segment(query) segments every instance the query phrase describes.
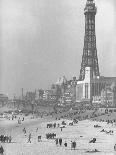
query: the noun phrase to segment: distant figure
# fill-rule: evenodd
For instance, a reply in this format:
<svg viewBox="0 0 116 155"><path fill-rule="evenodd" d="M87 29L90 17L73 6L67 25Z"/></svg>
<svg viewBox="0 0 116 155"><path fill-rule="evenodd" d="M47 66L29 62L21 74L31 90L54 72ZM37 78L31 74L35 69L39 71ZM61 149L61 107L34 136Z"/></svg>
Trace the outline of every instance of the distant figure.
<svg viewBox="0 0 116 155"><path fill-rule="evenodd" d="M21 124L21 120L19 116L18 123L19 124Z"/></svg>
<svg viewBox="0 0 116 155"><path fill-rule="evenodd" d="M14 117L12 114L12 121Z"/></svg>
<svg viewBox="0 0 116 155"><path fill-rule="evenodd" d="M67 142L66 143L65 141L64 146L67 147Z"/></svg>
<svg viewBox="0 0 116 155"><path fill-rule="evenodd" d="M23 131L26 137L26 131L25 126L23 130Z"/></svg>
<svg viewBox="0 0 116 155"><path fill-rule="evenodd" d="M2 146L1 144L0 151L0 155L3 155L4 151L3 147Z"/></svg>
<svg viewBox="0 0 116 155"><path fill-rule="evenodd" d="M36 133L38 130L38 128L36 128Z"/></svg>
<svg viewBox="0 0 116 155"><path fill-rule="evenodd" d="M12 138L10 134L9 139L9 143L11 143Z"/></svg>
<svg viewBox="0 0 116 155"><path fill-rule="evenodd" d="M71 151L73 148L73 142L71 140Z"/></svg>
<svg viewBox="0 0 116 155"><path fill-rule="evenodd" d="M85 151L88 153L101 152L99 150L95 149L93 150Z"/></svg>
<svg viewBox="0 0 116 155"><path fill-rule="evenodd" d="M74 151L76 147L76 142L74 140L73 145Z"/></svg>
<svg viewBox="0 0 116 155"><path fill-rule="evenodd" d="M60 147L62 144L62 139L60 137L59 142Z"/></svg>
<svg viewBox="0 0 116 155"><path fill-rule="evenodd" d="M61 126L61 130L62 132L62 128Z"/></svg>
<svg viewBox="0 0 116 155"><path fill-rule="evenodd" d="M114 146L114 151L116 151L116 143Z"/></svg>
<svg viewBox="0 0 116 155"><path fill-rule="evenodd" d="M90 143L95 143L96 142L96 138L93 138L93 139L88 142Z"/></svg>
<svg viewBox="0 0 116 155"><path fill-rule="evenodd" d="M28 143L27 141L28 144L30 142L31 144L31 134L30 132L28 139Z"/></svg>
<svg viewBox="0 0 116 155"><path fill-rule="evenodd" d="M99 131L101 132L105 132L104 128L103 130Z"/></svg>
<svg viewBox="0 0 116 155"><path fill-rule="evenodd" d="M55 140L57 147L58 145L58 138L56 138Z"/></svg>
<svg viewBox="0 0 116 155"><path fill-rule="evenodd" d="M41 136L38 136L38 142L42 141L41 140Z"/></svg>

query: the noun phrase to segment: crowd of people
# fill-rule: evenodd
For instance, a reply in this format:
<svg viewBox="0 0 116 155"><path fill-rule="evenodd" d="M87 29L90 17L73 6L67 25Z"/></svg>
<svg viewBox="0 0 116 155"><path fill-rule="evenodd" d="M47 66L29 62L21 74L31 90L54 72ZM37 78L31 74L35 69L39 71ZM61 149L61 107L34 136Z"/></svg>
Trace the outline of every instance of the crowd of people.
<svg viewBox="0 0 116 155"><path fill-rule="evenodd" d="M11 143L12 137L11 139L11 135L9 136L4 135L0 135L0 141L3 143L8 142L6 143Z"/></svg>

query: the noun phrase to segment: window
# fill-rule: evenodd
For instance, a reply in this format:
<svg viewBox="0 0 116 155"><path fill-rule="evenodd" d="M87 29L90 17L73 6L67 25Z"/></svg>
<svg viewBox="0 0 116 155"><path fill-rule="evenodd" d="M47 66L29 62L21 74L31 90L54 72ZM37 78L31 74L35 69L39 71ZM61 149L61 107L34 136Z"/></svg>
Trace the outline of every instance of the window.
<svg viewBox="0 0 116 155"><path fill-rule="evenodd" d="M88 98L88 83L86 83L85 86L85 98Z"/></svg>

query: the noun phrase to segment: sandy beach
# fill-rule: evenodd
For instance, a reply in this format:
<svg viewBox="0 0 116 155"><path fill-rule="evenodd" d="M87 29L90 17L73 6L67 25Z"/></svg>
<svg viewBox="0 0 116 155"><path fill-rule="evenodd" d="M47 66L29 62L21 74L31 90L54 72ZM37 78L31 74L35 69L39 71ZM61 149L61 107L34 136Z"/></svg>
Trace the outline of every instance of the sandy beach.
<svg viewBox="0 0 116 155"><path fill-rule="evenodd" d="M0 121L0 134L11 135L12 137L12 142L10 143L1 143L4 149L5 150L4 155L62 155L83 155L87 154L108 155L114 155L115 153L114 149L114 145L116 142L116 126L114 125L108 124L105 122L98 122L87 120L80 121L72 126L68 125L71 120L64 120L55 120L44 118L36 118L32 119L31 117L27 117L23 123L19 124L17 123L17 119L12 121L13 120L6 120L5 118L1 118ZM46 134L48 133L54 133L56 134L56 138L62 138L63 141L62 146L56 146L55 141L55 139L46 139ZM62 127L62 132L60 127L53 128L47 128L47 123L53 123L60 124L64 121L65 121L67 125L63 129ZM77 147L76 145L76 150L71 150L71 141L76 141ZM104 132L99 132L103 129L110 131L108 130L113 130L113 134L108 134ZM96 143L89 143L89 142L94 136L96 139ZM31 143L27 143L28 139L29 133L31 133ZM38 143L38 138L37 138L40 134L42 137L42 141ZM96 149L100 151L98 152L89 152L89 151L93 150ZM26 136L23 132L23 129L25 126L26 132ZM96 128L94 126L94 125L98 125L102 127ZM63 146L66 141L67 143L67 147ZM37 130L38 127L38 132Z"/></svg>

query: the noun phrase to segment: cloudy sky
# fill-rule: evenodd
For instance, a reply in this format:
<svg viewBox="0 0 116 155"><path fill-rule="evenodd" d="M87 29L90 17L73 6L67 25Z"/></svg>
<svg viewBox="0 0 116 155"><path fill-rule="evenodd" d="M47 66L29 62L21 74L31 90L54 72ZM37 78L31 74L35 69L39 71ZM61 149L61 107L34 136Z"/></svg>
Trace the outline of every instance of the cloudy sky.
<svg viewBox="0 0 116 155"><path fill-rule="evenodd" d="M21 95L21 88L24 88L25 91L29 90L33 90L39 88L49 88L52 83L56 82L59 77L65 75L67 79L71 79L74 75L78 78L80 69L82 53L83 53L84 29L84 16L83 11L86 1L87 0L20 0L0 0L0 93L4 93L13 96L14 94ZM116 0L96 0L96 5L98 9L98 12L96 16L96 26L97 46L99 63L100 71L101 75L108 76L116 76L116 9Z"/></svg>

